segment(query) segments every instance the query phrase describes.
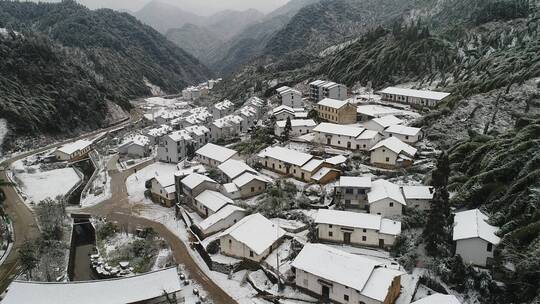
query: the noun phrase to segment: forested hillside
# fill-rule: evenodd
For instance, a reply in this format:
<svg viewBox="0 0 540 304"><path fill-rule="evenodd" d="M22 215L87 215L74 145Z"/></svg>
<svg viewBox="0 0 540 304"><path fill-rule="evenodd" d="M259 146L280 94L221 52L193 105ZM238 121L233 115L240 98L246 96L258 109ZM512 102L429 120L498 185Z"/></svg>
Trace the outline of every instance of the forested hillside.
<svg viewBox="0 0 540 304"><path fill-rule="evenodd" d="M208 78L211 74L207 68L187 53L174 45L157 32L129 15L105 9L92 11L71 1L54 4L0 1L0 28L6 28L7 33L0 36L0 112L0 117L6 118L15 132L30 134L42 133L71 132L94 128L103 124L107 114L107 100L124 106L128 105L127 101L131 98L151 95L149 84L156 86L165 92L176 92L188 85Z"/></svg>
<svg viewBox="0 0 540 304"><path fill-rule="evenodd" d="M519 119L515 130L493 137L471 133L469 139L459 143L449 151L450 166L452 170L449 182L449 190L456 192L450 202L457 207L480 208L491 215L490 222L500 228L499 235L502 239L501 245L497 248L495 273L504 284L504 288L494 287L501 285L487 280L492 285L489 297L485 299L485 303L536 303L534 299L538 301L540 286L540 220L540 117Z"/></svg>

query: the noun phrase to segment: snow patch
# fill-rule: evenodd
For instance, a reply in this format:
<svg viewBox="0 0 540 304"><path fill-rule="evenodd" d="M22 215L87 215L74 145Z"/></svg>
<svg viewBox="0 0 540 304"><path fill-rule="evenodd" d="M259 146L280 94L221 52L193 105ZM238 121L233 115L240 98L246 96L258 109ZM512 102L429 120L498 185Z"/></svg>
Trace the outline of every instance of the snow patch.
<svg viewBox="0 0 540 304"><path fill-rule="evenodd" d="M144 82L146 86L150 89L151 93L153 96L164 95L165 93L159 86L152 84L145 76L144 78Z"/></svg>
<svg viewBox="0 0 540 304"><path fill-rule="evenodd" d="M177 166L178 165L158 162L153 164L152 164L131 175L127 178L126 183L129 200L131 203L142 202L150 202L147 198L146 200L144 193L146 189L145 186L145 182L157 176L172 176L175 172L179 170Z"/></svg>
<svg viewBox="0 0 540 304"><path fill-rule="evenodd" d="M20 181L20 186L28 201L37 203L47 198L55 198L58 196L64 196L76 185L82 180L73 168L64 168L62 169L57 169L48 171L32 173L25 173L15 174L16 178Z"/></svg>

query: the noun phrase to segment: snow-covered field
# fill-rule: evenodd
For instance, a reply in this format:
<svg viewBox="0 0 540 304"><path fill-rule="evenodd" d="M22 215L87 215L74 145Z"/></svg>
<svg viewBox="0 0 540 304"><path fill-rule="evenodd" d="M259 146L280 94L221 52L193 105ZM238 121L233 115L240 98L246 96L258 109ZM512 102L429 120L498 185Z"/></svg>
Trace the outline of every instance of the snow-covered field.
<svg viewBox="0 0 540 304"><path fill-rule="evenodd" d="M82 180L73 168L64 168L62 169L58 169L47 171L31 173L21 173L15 174L16 178L20 181L20 188L26 197L28 201L37 203L47 198L55 198L58 196L62 196L66 194L76 185Z"/></svg>
<svg viewBox="0 0 540 304"><path fill-rule="evenodd" d="M146 189L145 186L145 182L150 179L154 177L159 175L164 176L170 176L174 174L178 169L177 165L158 162L150 165L131 175L127 178L126 183L128 193L129 201L132 203L141 202L145 201L144 193Z"/></svg>

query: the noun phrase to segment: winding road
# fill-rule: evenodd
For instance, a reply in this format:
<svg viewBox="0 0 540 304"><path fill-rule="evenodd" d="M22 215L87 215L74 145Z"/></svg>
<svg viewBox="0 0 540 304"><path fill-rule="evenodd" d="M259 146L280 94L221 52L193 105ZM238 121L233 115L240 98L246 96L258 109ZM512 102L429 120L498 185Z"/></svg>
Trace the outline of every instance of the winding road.
<svg viewBox="0 0 540 304"><path fill-rule="evenodd" d="M238 303L211 280L199 267L190 255L186 246L176 235L160 223L140 217L129 203L127 190L125 182L128 176L134 173L136 169L143 168L154 161L145 162L125 171L118 171L115 165L117 158L113 158L108 166L109 174L111 178L111 185L112 197L94 206L82 209L78 208L72 211L88 213L98 217L103 217L116 222L122 227L133 231L138 227L151 227L168 242L172 250L176 262L183 265L189 273L192 279L202 286L214 303L233 304ZM13 187L3 187L6 197L4 205L6 212L12 220L15 239L12 249L4 262L0 267L0 294L4 291L15 277L21 272L18 263L18 250L26 239L33 239L39 236L39 229L34 215L31 210L21 199ZM8 169L12 163L33 154L41 152L80 139L92 137L102 132L111 130L131 124L139 120L141 115L138 111L133 111L129 120L117 125L82 135L76 138L60 142L19 155L3 162L0 166ZM6 171L0 171L0 178L8 180Z"/></svg>

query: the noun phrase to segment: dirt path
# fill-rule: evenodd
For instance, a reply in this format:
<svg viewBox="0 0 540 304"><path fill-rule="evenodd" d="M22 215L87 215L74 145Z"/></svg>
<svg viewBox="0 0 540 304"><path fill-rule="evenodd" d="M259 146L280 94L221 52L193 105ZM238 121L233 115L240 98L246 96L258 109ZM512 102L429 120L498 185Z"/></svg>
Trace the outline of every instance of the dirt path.
<svg viewBox="0 0 540 304"><path fill-rule="evenodd" d="M171 248L176 262L185 266L192 278L203 287L215 304L236 304L237 302L211 280L199 267L190 255L186 246L177 236L161 223L146 219L138 216L137 207L133 208L128 199L127 187L125 182L128 176L134 173L135 169L139 170L154 162L149 161L128 170L120 172L117 170L108 171L111 177L111 189L113 194L111 198L94 206L82 209L79 211L91 214L98 217L103 217L115 222L124 229L132 232L136 229L142 227L151 227L162 237L167 241ZM109 168L114 168L110 165Z"/></svg>

